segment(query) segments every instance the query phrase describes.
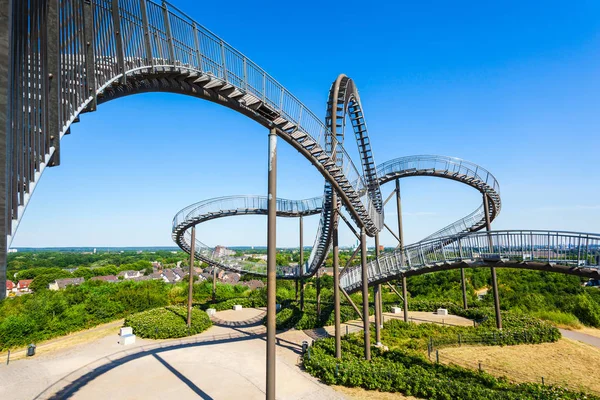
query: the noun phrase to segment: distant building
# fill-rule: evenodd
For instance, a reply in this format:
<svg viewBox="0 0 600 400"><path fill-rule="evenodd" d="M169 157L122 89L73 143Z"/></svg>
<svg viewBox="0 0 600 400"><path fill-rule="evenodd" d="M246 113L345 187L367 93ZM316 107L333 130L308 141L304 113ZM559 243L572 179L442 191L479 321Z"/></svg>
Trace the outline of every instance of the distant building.
<svg viewBox="0 0 600 400"><path fill-rule="evenodd" d="M6 282L6 298L7 296L8 298L11 293L15 293L17 289L16 290L16 286L13 281L9 280L7 281Z"/></svg>
<svg viewBox="0 0 600 400"><path fill-rule="evenodd" d="M222 275L220 279L224 283L237 284L239 281L241 276L237 273L231 272L227 272Z"/></svg>
<svg viewBox="0 0 600 400"><path fill-rule="evenodd" d="M29 287L33 279L29 279L27 280L19 280L17 284L17 291L25 293L30 291Z"/></svg>
<svg viewBox="0 0 600 400"><path fill-rule="evenodd" d="M144 271L128 270L126 271L122 271L118 273L117 277L122 277L126 280L131 279L138 278L144 275Z"/></svg>
<svg viewBox="0 0 600 400"><path fill-rule="evenodd" d="M14 253L18 252L18 249L10 248L9 250L8 248L8 253Z"/></svg>
<svg viewBox="0 0 600 400"><path fill-rule="evenodd" d="M118 278L114 275L109 275L105 276L96 276L89 279L91 280L96 281L102 281L112 283L118 282Z"/></svg>
<svg viewBox="0 0 600 400"><path fill-rule="evenodd" d="M213 257L216 258L221 258L235 255L235 251L227 249L226 247L217 245L214 249L213 252Z"/></svg>
<svg viewBox="0 0 600 400"><path fill-rule="evenodd" d="M83 277L78 277L80 278L70 278L58 279L48 285L49 290L56 290L54 291L65 289L67 286L72 285L76 286L81 284L85 281Z"/></svg>
<svg viewBox="0 0 600 400"><path fill-rule="evenodd" d="M248 281L240 282L240 284L247 287L252 290L258 289L259 288L263 288L265 285L263 281L257 280L252 280Z"/></svg>

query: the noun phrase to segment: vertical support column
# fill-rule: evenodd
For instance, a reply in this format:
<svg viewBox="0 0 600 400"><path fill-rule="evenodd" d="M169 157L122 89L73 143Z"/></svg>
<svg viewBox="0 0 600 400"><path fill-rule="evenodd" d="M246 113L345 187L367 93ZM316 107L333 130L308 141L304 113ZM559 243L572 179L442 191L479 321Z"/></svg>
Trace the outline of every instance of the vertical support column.
<svg viewBox="0 0 600 400"><path fill-rule="evenodd" d="M90 0L85 0L83 3L84 25L85 45L85 61L86 75L87 95L92 97L92 100L89 104L87 110L90 111L96 111L97 106L96 91L95 61L93 41L94 33L93 14L92 5Z"/></svg>
<svg viewBox="0 0 600 400"><path fill-rule="evenodd" d="M403 231L402 212L401 201L400 184L399 179L396 179L396 196L397 208L398 230L399 246L401 253L401 263L404 264L404 244Z"/></svg>
<svg viewBox="0 0 600 400"><path fill-rule="evenodd" d="M48 76L48 108L47 112L48 118L48 125L47 127L50 139L50 146L54 147L54 152L48 166L56 166L60 165L60 114L61 107L60 96L60 73L59 20L59 0L49 0L47 8L46 30L47 40L46 56L47 60Z"/></svg>
<svg viewBox="0 0 600 400"><path fill-rule="evenodd" d="M321 316L321 295L320 266L316 274L316 308L317 320L319 320Z"/></svg>
<svg viewBox="0 0 600 400"><path fill-rule="evenodd" d="M8 209L9 199L9 193L7 184L10 169L8 164L10 148L8 140L12 133L10 119L10 102L12 81L11 76L11 70L10 66L12 62L11 51L12 7L12 0L0 0L0 300L4 299L6 295L6 265L8 222L10 219L10 213Z"/></svg>
<svg viewBox="0 0 600 400"><path fill-rule="evenodd" d="M268 197L267 246L267 338L266 361L266 400L275 400L276 396L276 285L276 228L277 196L276 192L277 180L277 137L275 128L272 128L269 133L268 166Z"/></svg>
<svg viewBox="0 0 600 400"><path fill-rule="evenodd" d="M460 271L461 272L462 292L463 301L464 309L467 310L468 308L467 296L466 289L466 285L465 272L464 268L461 268Z"/></svg>
<svg viewBox="0 0 600 400"><path fill-rule="evenodd" d="M176 63L174 44L169 15L169 12L167 6L167 2L163 0L162 6L163 10L164 21L168 46L170 61L174 64Z"/></svg>
<svg viewBox="0 0 600 400"><path fill-rule="evenodd" d="M116 53L118 65L119 73L122 74L121 81L122 85L126 84L125 65L125 58L124 51L123 40L121 32L121 24L119 10L119 0L112 0L112 13L114 29L115 40L116 46Z"/></svg>
<svg viewBox="0 0 600 400"><path fill-rule="evenodd" d="M215 267L213 267L213 277L212 290L212 294L213 302L216 302L216 287L217 273L216 275L217 268Z"/></svg>
<svg viewBox="0 0 600 400"><path fill-rule="evenodd" d="M398 229L398 233L400 253L400 260L402 265L404 265L404 246L403 229L402 214L401 199L400 184L399 179L396 179L396 195L397 207ZM408 304L406 282L406 278L403 273L402 277L403 297L403 305L404 321L408 323Z"/></svg>
<svg viewBox="0 0 600 400"><path fill-rule="evenodd" d="M381 285L377 283L374 287L375 325L376 339L376 344L379 345L381 344L381 320L382 314L381 316L382 309L381 311L382 306L380 302L381 298ZM379 237L376 233L375 240L375 249L376 259L378 259L380 254L379 245Z"/></svg>
<svg viewBox="0 0 600 400"><path fill-rule="evenodd" d="M365 359L370 361L371 357L370 341L369 302L368 282L367 259L367 253L366 234L363 226L361 229L361 258L362 280L363 313L363 322L364 344L365 345L364 349Z"/></svg>
<svg viewBox="0 0 600 400"><path fill-rule="evenodd" d="M403 273L402 276L402 280L403 300L403 306L404 322L408 322L408 307L407 286L407 281L406 277Z"/></svg>
<svg viewBox="0 0 600 400"><path fill-rule="evenodd" d="M333 221L332 241L333 243L333 259L332 265L333 269L334 291L333 295L334 307L335 342L335 357L341 360L341 320L340 297L339 249L338 235L339 221L337 213L338 213L338 204L337 193L333 190L332 201L333 213L332 211Z"/></svg>
<svg viewBox="0 0 600 400"><path fill-rule="evenodd" d="M142 21L142 25L144 33L144 44L146 56L146 61L149 66L154 66L152 49L151 38L147 13L147 9L146 0L140 0L140 6Z"/></svg>
<svg viewBox="0 0 600 400"><path fill-rule="evenodd" d="M187 323L189 329L191 326L192 309L193 287L193 269L195 253L195 226L193 226L191 233L190 256L189 278L188 299L188 306Z"/></svg>
<svg viewBox="0 0 600 400"><path fill-rule="evenodd" d="M301 311L304 311L304 305L305 295L304 288L305 290L305 285L303 273L304 258L303 237L303 219L304 218L300 217L299 222L299 242L300 248L299 252L300 252L299 256L300 276L300 307Z"/></svg>
<svg viewBox="0 0 600 400"><path fill-rule="evenodd" d="M502 329L502 320L500 312L500 303L498 290L496 270L495 267L491 267L491 274L493 291L495 312L496 320L496 325L498 329ZM489 202L487 194L483 194L483 202L486 225L486 231L491 231L491 221L489 213ZM488 235L489 252L492 253L493 251L493 243L492 239L490 235Z"/></svg>

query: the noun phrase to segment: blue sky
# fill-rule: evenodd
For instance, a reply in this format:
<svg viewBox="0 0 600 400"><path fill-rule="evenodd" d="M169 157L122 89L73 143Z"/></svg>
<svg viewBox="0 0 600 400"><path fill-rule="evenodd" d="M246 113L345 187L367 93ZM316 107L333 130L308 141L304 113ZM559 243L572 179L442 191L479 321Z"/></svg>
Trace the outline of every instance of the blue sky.
<svg viewBox="0 0 600 400"><path fill-rule="evenodd" d="M172 3L224 39L269 72L318 115L323 118L329 86L340 72L352 77L359 88L377 164L411 154L438 154L459 157L479 164L492 172L500 182L503 207L494 229L554 229L600 232L600 188L597 163L600 151L600 3L592 1L564 2L373 2L261 2L231 2L226 4L176 0ZM191 203L213 197L237 194L266 194L267 132L258 124L230 110L205 101L169 94L143 94L104 104L95 113L85 114L62 143L61 167L48 169L38 185L12 246L134 246L171 245L170 226L175 212ZM401 181L406 240L411 243L469 213L478 206L481 197L475 190L450 181L428 178L412 178ZM296 151L280 140L278 196L288 198L307 198L322 194L323 178ZM198 237L209 245L266 245L266 217L241 217L209 222L198 229ZM278 219L278 246L297 246L297 220ZM305 221L305 244L312 243L318 216ZM340 235L342 245L356 241L347 229ZM395 209L387 207L388 224L395 225ZM394 246L394 239L384 232L381 243ZM393 188L383 187L385 197ZM355 151L350 139L345 146Z"/></svg>

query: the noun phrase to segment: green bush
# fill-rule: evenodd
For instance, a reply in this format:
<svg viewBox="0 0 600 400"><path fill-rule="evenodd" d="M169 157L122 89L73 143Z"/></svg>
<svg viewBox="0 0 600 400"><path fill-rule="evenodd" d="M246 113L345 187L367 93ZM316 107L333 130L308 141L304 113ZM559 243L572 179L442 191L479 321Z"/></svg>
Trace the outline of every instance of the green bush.
<svg viewBox="0 0 600 400"><path fill-rule="evenodd" d="M341 361L334 357L334 343L332 338L317 341L309 350L308 354L303 359L303 365L307 372L330 385L339 385L391 392L400 392L406 395L436 400L471 399L513 400L543 399L547 400L560 399L600 399L599 397L570 391L557 387L532 384L513 384L502 378L498 378L483 372L479 372L460 367L431 363L422 355L409 350L392 350L384 353L374 347L372 354L373 358L371 362L361 359L362 347L351 340L343 340L343 357Z"/></svg>
<svg viewBox="0 0 600 400"><path fill-rule="evenodd" d="M131 313L167 305L167 285L158 281L148 281L140 282L126 281L115 283L109 283L97 281L90 281L78 286L70 286L60 291L43 290L39 292L14 298L6 299L0 302L0 351L49 339L124 317Z"/></svg>
<svg viewBox="0 0 600 400"><path fill-rule="evenodd" d="M180 306L168 306L166 307L153 309L134 314L129 316L125 319L124 326L132 327L135 334L143 338L156 339L178 338L197 334L204 331L209 328L212 324L207 314L203 311L196 308L192 309L192 319L190 329L187 325L187 308Z"/></svg>

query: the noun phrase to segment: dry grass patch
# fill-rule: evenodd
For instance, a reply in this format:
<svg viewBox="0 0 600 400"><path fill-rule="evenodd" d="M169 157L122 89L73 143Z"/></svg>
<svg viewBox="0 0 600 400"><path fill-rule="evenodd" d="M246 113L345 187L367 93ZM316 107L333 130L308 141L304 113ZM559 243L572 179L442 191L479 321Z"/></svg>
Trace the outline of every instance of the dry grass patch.
<svg viewBox="0 0 600 400"><path fill-rule="evenodd" d="M551 343L497 347L493 346L469 346L443 349L439 351L441 362L457 364L468 368L477 369L480 361L484 371L497 376L505 376L516 382L540 382L543 376L546 383L556 385L567 385L573 389L585 389L600 393L600 381L594 378L600 368L600 349L580 342L564 338L555 343Z"/></svg>
<svg viewBox="0 0 600 400"><path fill-rule="evenodd" d="M356 400L417 400L420 399L412 396L405 396L400 393L395 393L383 392L371 390L367 390L360 388L352 388L341 386L332 386L335 390L341 393L349 399Z"/></svg>
<svg viewBox="0 0 600 400"><path fill-rule="evenodd" d="M82 344L89 343L101 338L112 335L116 335L123 324L123 319L110 322L85 330L71 333L67 335L41 342L36 344L36 355L51 353L60 350ZM10 361L26 358L26 348L11 350ZM6 359L7 353L0 353L0 358Z"/></svg>

